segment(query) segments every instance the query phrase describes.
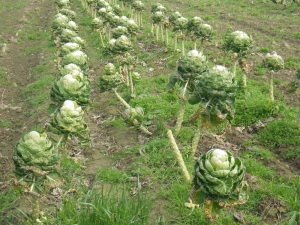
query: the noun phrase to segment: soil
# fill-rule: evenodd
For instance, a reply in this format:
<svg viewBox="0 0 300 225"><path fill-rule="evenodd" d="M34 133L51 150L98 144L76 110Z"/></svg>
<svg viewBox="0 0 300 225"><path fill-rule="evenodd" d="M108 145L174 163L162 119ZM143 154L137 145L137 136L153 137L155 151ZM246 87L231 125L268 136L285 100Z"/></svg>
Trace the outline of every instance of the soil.
<svg viewBox="0 0 300 225"><path fill-rule="evenodd" d="M32 40L21 35L26 31L39 28L41 32L50 27L52 19L56 12L53 1L41 0L10 0L11 7L15 7L14 11L0 9L0 46L2 50L0 54L0 72L4 70L5 76L0 76L0 191L7 191L9 180L14 178L13 172L14 166L12 159L14 147L24 132L38 124L45 122L48 118L44 110L33 109L24 98L24 89L36 79L31 74L31 69L42 63L44 58L49 54L42 49L28 53L27 49L33 49L38 45L46 45L49 40ZM123 149L148 141L143 135L129 127L118 129L111 126L104 129L99 129L105 121L119 115L122 107L110 105L107 100L113 96L108 93L100 94L95 86L92 92L93 105L86 117L92 138L92 147L82 154L86 161L86 175L92 180L98 164L106 167L114 166L119 169L125 168L130 161L125 159L116 164L110 157ZM246 28L246 33L260 33L254 39L262 46L270 45L266 37L275 37L283 39L280 43L275 42L271 43L277 47L284 58L291 57L299 57L300 41L291 38L291 32L300 32L300 25L290 24L285 35L268 28L273 26L272 21L265 19L263 25L260 19L247 14L244 18L228 15L233 12L228 12L224 9L219 20L212 24L220 32L225 33L228 23L237 29ZM254 140L253 133L233 127L230 133L219 135L203 134L196 155L204 154L208 149L215 147L221 147L226 150L234 151L237 156L244 150L243 140ZM297 176L300 169L300 160L286 160L284 156L287 149L283 147L273 150L279 156L265 163L274 169L276 173L291 177ZM278 215L286 213L286 205L276 199L262 199L258 211L268 225L278 221ZM277 87L283 97L290 105L300 107L300 92L289 93L285 84L278 84ZM291 69L285 69L275 74L276 78L284 80L288 82L295 81L295 71ZM103 68L98 64L96 59L91 59L90 74L91 79L95 79L96 75L101 73ZM254 56L248 59L253 65L259 62ZM187 3L178 1L177 6L181 9ZM248 76L253 79L257 77L252 69ZM286 27L285 21L276 25ZM87 46L87 53L95 49ZM32 19L32 13L39 19ZM55 76L55 67L53 62L53 72ZM35 116L31 116L32 111L36 112ZM174 4L174 1L166 1L170 4ZM201 13L212 13L197 10ZM8 43L5 51L4 43ZM144 49L151 49L151 45ZM149 128L154 132L156 128ZM299 15L294 18L299 19ZM155 44L153 48L158 48ZM159 207L158 211L163 210Z"/></svg>

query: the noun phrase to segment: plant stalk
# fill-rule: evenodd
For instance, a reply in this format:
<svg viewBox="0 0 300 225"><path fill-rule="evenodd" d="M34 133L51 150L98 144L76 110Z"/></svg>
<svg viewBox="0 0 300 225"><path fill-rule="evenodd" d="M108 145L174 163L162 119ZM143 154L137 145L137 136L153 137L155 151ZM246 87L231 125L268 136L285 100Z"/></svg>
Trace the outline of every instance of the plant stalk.
<svg viewBox="0 0 300 225"><path fill-rule="evenodd" d="M185 178L187 182L191 183L191 179L190 175L187 170L186 166L184 162L181 154L176 143L173 135L171 130L168 130L167 134L172 147L174 153L176 157L178 163L183 173L184 177Z"/></svg>
<svg viewBox="0 0 300 225"><path fill-rule="evenodd" d="M127 108L130 109L131 108L129 104L120 96L115 87L113 90L113 91L116 96L121 103Z"/></svg>

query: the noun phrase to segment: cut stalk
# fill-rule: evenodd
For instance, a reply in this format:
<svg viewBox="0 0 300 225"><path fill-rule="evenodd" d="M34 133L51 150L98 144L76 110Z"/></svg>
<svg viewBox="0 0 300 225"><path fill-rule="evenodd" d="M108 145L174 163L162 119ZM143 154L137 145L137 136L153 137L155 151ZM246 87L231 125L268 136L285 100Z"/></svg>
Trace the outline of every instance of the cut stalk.
<svg viewBox="0 0 300 225"><path fill-rule="evenodd" d="M270 87L269 91L270 89L269 94L270 98L273 103L274 99L274 95L273 84L273 79L274 75L272 74L275 72L271 71L270 74L270 76L269 87L270 85L269 89Z"/></svg>
<svg viewBox="0 0 300 225"><path fill-rule="evenodd" d="M127 108L130 109L131 108L129 104L120 96L115 87L113 90L113 91L116 96L121 103Z"/></svg>
<svg viewBox="0 0 300 225"><path fill-rule="evenodd" d="M167 134L172 147L174 153L176 157L178 163L183 173L184 177L185 178L187 182L191 183L191 180L190 175L187 170L186 166L184 162L181 154L176 143L173 135L171 130L168 130Z"/></svg>
<svg viewBox="0 0 300 225"><path fill-rule="evenodd" d="M147 128L140 124L139 124L137 120L135 120L137 119L133 120L134 127L135 126L143 133L148 135L152 135L152 133L151 132L147 130Z"/></svg>

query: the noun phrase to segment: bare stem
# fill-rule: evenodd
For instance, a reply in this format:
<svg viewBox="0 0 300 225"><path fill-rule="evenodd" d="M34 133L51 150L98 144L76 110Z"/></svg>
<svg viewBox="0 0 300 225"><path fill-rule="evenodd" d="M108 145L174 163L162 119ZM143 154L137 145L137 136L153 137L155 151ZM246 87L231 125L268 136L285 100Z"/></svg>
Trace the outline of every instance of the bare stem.
<svg viewBox="0 0 300 225"><path fill-rule="evenodd" d="M176 143L173 135L171 130L168 130L167 134L169 138L169 140L171 144L173 151L176 157L178 163L182 171L184 176L187 181L187 182L191 183L191 180L190 175L187 170L186 166L184 162L181 154Z"/></svg>
<svg viewBox="0 0 300 225"><path fill-rule="evenodd" d="M115 87L113 90L113 91L118 99L126 108L130 109L131 108L129 104L120 96Z"/></svg>

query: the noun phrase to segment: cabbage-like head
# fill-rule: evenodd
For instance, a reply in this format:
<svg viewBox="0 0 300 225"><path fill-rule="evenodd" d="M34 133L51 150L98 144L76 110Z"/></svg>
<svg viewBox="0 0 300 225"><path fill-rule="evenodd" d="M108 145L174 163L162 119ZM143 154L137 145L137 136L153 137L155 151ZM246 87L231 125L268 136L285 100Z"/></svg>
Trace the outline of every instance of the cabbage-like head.
<svg viewBox="0 0 300 225"><path fill-rule="evenodd" d="M188 19L184 17L179 17L174 23L173 28L174 26L173 30L176 31L185 31L183 30L187 29L188 21Z"/></svg>
<svg viewBox="0 0 300 225"><path fill-rule="evenodd" d="M134 84L139 82L141 80L141 76L138 72L134 71L133 73L132 71L131 77L132 75L132 80Z"/></svg>
<svg viewBox="0 0 300 225"><path fill-rule="evenodd" d="M116 15L121 16L121 15L123 12L122 8L119 6L121 5L115 4L111 6L113 10L113 11Z"/></svg>
<svg viewBox="0 0 300 225"><path fill-rule="evenodd" d="M123 35L129 35L129 33L128 29L124 26L118 26L112 30L112 36L115 40L116 39L122 36Z"/></svg>
<svg viewBox="0 0 300 225"><path fill-rule="evenodd" d="M114 88L115 88L122 83L122 79L121 75L117 72L115 67L114 64L110 63L108 63L105 67L102 75L100 78L100 90L101 94L102 92L111 90Z"/></svg>
<svg viewBox="0 0 300 225"><path fill-rule="evenodd" d="M199 52L196 50L191 50L184 56L179 60L178 65L178 73L182 78L185 82L189 79L194 79L198 76L200 75L208 69L208 63L206 57L201 53L203 52Z"/></svg>
<svg viewBox="0 0 300 225"><path fill-rule="evenodd" d="M82 72L80 67L77 65L73 63L69 63L71 64L64 65L63 68L60 69L60 76L64 76L71 73L74 69L75 70Z"/></svg>
<svg viewBox="0 0 300 225"><path fill-rule="evenodd" d="M199 103L209 120L210 124L218 124L221 120L226 119L230 121L234 116L234 108L235 96L237 89L236 83L233 74L224 67L220 65L217 65L205 72L200 79L198 79L195 89L189 101L191 104L195 104Z"/></svg>
<svg viewBox="0 0 300 225"><path fill-rule="evenodd" d="M78 33L78 26L74 21L70 21L66 24L66 28L74 31L77 33Z"/></svg>
<svg viewBox="0 0 300 225"><path fill-rule="evenodd" d="M116 40L116 41L114 45L113 52L117 54L128 52L131 48L132 50L132 44L130 40L131 39L124 35L122 35L117 39Z"/></svg>
<svg viewBox="0 0 300 225"><path fill-rule="evenodd" d="M193 34L194 35L198 38L206 39L207 40L211 38L213 34L213 30L211 25L207 24L201 24L196 28L194 29Z"/></svg>
<svg viewBox="0 0 300 225"><path fill-rule="evenodd" d="M151 6L151 13L153 14L158 11L160 11L164 13L166 13L166 9L162 4L158 3L157 3Z"/></svg>
<svg viewBox="0 0 300 225"><path fill-rule="evenodd" d="M114 75L116 73L116 69L114 65L115 64L109 63L106 65L105 64L104 71L104 75Z"/></svg>
<svg viewBox="0 0 300 225"><path fill-rule="evenodd" d="M144 4L140 1L133 1L132 4L132 6L134 10L139 12L144 10L145 8Z"/></svg>
<svg viewBox="0 0 300 225"><path fill-rule="evenodd" d="M236 158L229 152L224 150L218 149L211 149L205 154L200 157L197 161L194 168L195 173L193 182L196 189L200 189L205 192L206 196L211 199L216 200L226 200L228 199L237 192L244 178L245 171L245 167L240 159Z"/></svg>
<svg viewBox="0 0 300 225"><path fill-rule="evenodd" d="M67 16L60 13L59 13L57 14L56 14L53 21L52 22L52 28L55 33L60 33L60 31L66 27L66 25L70 20Z"/></svg>
<svg viewBox="0 0 300 225"><path fill-rule="evenodd" d="M189 32L192 32L196 30L199 26L200 25L204 23L204 22L200 17L196 16L194 17L190 20L188 21L187 28Z"/></svg>
<svg viewBox="0 0 300 225"><path fill-rule="evenodd" d="M90 83L86 76L84 76L81 72L77 70L73 70L71 73L64 76L55 81L53 84L50 94L51 99L56 102L63 102L66 100L71 100L75 101L83 107L87 106L89 104L90 94Z"/></svg>
<svg viewBox="0 0 300 225"><path fill-rule="evenodd" d="M225 37L225 41L224 46L225 44L225 50L240 54L243 56L250 53L253 47L254 43L251 36L247 35L245 32L241 31L236 31L231 33Z"/></svg>
<svg viewBox="0 0 300 225"><path fill-rule="evenodd" d="M173 13L169 16L169 21L172 25L173 27L174 25L176 20L180 17L182 17L182 15L177 11Z"/></svg>
<svg viewBox="0 0 300 225"><path fill-rule="evenodd" d="M71 38L71 42L76 43L80 45L82 49L84 49L86 44L85 40L78 36L73 37Z"/></svg>
<svg viewBox="0 0 300 225"><path fill-rule="evenodd" d="M65 28L66 29L63 29L61 30L60 39L61 44L69 42L72 42L71 39L72 41L72 38L77 36L78 34L77 35L76 31Z"/></svg>
<svg viewBox="0 0 300 225"><path fill-rule="evenodd" d="M88 65L88 58L86 54L79 50L77 50L75 51L70 53L64 56L62 60L63 62L63 66L68 64L73 63L79 66L83 71L87 69Z"/></svg>
<svg viewBox="0 0 300 225"><path fill-rule="evenodd" d="M264 66L270 70L276 72L284 68L284 61L282 57L275 52L270 53L272 54L268 53L267 53L263 61Z"/></svg>
<svg viewBox="0 0 300 225"><path fill-rule="evenodd" d="M58 8L69 8L70 6L70 1L68 0L56 0L55 3L56 4Z"/></svg>
<svg viewBox="0 0 300 225"><path fill-rule="evenodd" d="M14 153L13 158L16 168L16 173L21 176L32 174L39 176L41 176L43 172L50 172L54 170L55 166L58 162L59 158L58 152L56 151L55 147L50 139L48 138L46 133L39 133L35 131L31 131L22 138L20 140L16 145L14 149Z"/></svg>
<svg viewBox="0 0 300 225"><path fill-rule="evenodd" d="M93 19L91 23L92 28L93 30L102 29L104 22L101 18L97 17Z"/></svg>
<svg viewBox="0 0 300 225"><path fill-rule="evenodd" d="M138 26L136 22L132 19L129 19L125 24L124 26L127 27L128 31L130 34L131 35L133 36L134 34L135 36L138 30Z"/></svg>
<svg viewBox="0 0 300 225"><path fill-rule="evenodd" d="M98 0L97 3L98 8L104 8L110 5L109 4L107 1L103 0Z"/></svg>
<svg viewBox="0 0 300 225"><path fill-rule="evenodd" d="M66 16L71 20L75 20L75 19L77 15L75 11L74 13L74 11L67 8L61 8L63 9L59 9L59 13L60 13Z"/></svg>
<svg viewBox="0 0 300 225"><path fill-rule="evenodd" d="M125 110L123 114L124 119L129 121L130 122L134 124L136 120L140 125L142 122L144 117L144 113L143 108L139 107L134 107L136 108L130 108Z"/></svg>
<svg viewBox="0 0 300 225"><path fill-rule="evenodd" d="M72 52L77 50L81 50L81 46L79 44L71 42L68 42L61 46L59 56L62 57Z"/></svg>
<svg viewBox="0 0 300 225"><path fill-rule="evenodd" d="M84 132L87 128L87 126L84 122L84 112L82 109L82 107L78 106L76 102L70 100L66 100L63 104L61 108L53 113L51 116L52 117L51 126L53 127L61 133L64 133L76 135L78 133Z"/></svg>
<svg viewBox="0 0 300 225"><path fill-rule="evenodd" d="M154 24L158 24L162 22L164 19L164 13L160 11L156 11L152 16L152 20Z"/></svg>

